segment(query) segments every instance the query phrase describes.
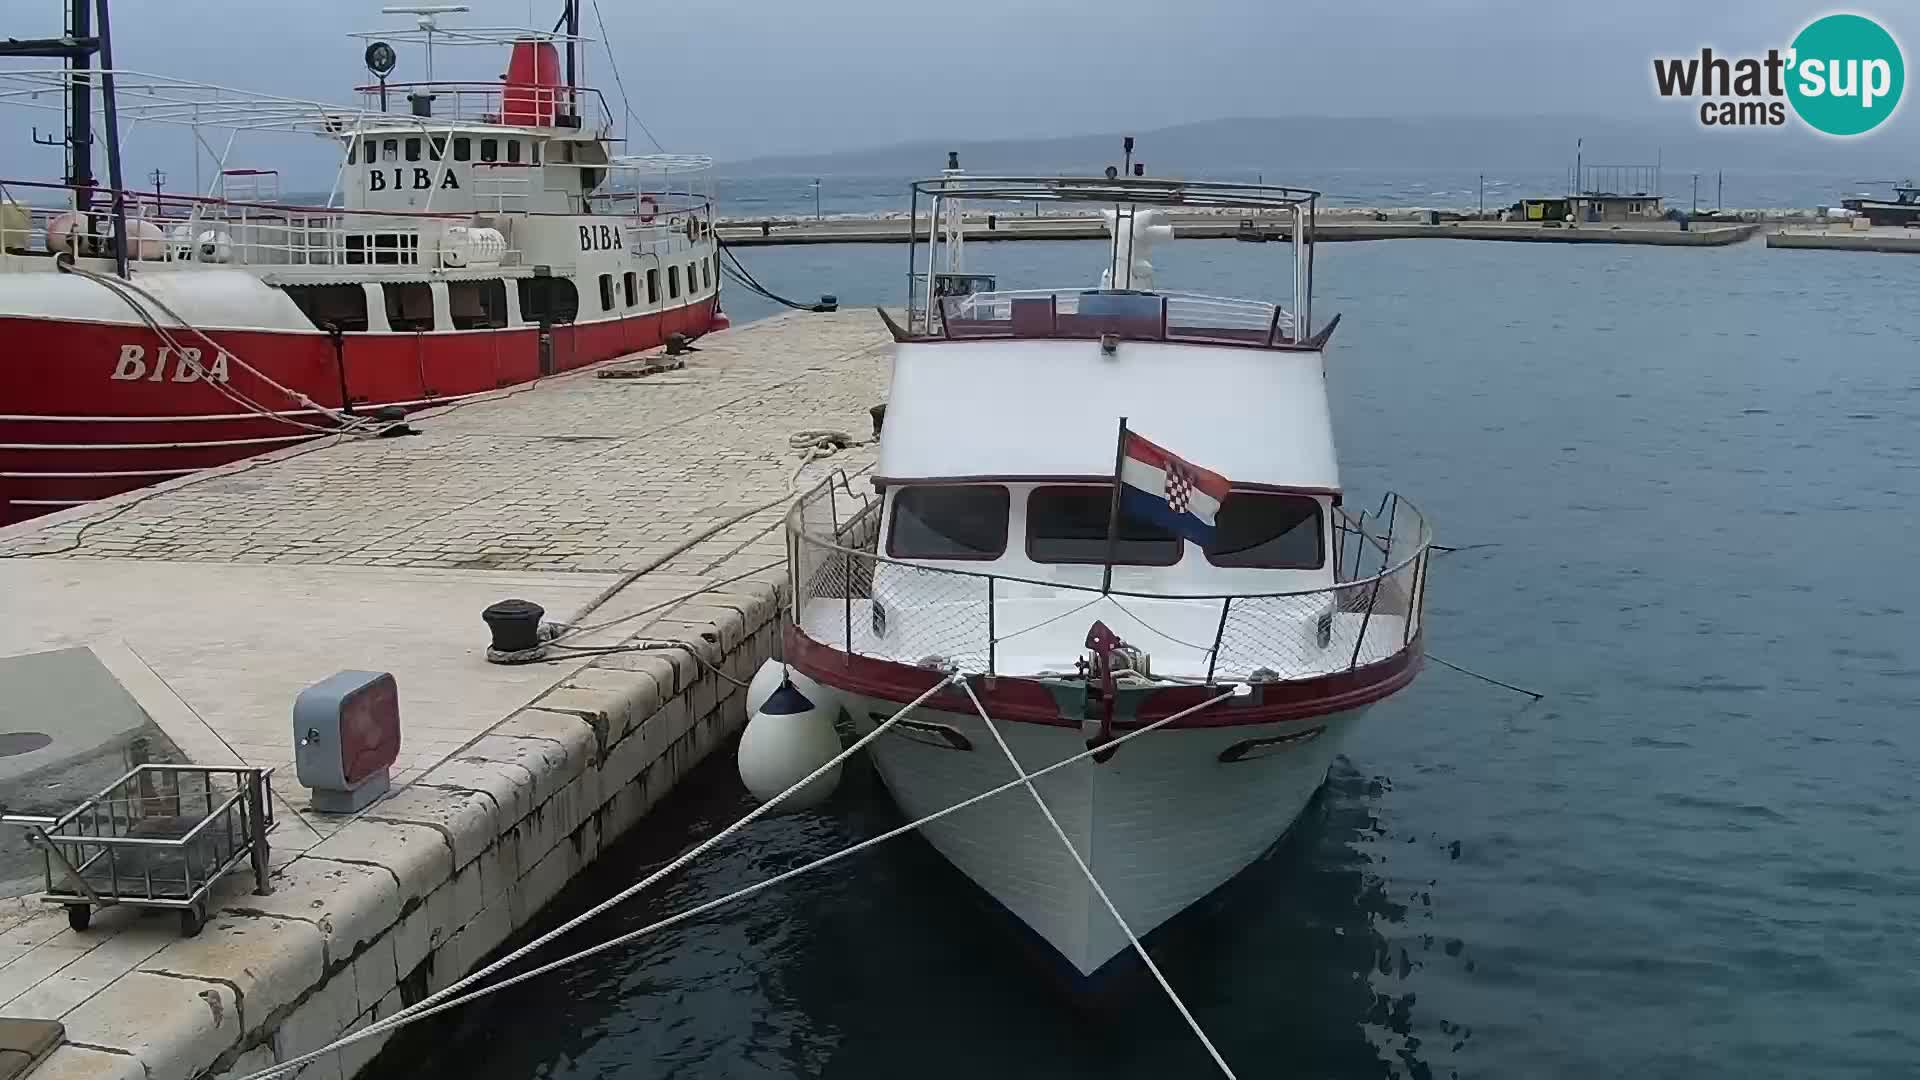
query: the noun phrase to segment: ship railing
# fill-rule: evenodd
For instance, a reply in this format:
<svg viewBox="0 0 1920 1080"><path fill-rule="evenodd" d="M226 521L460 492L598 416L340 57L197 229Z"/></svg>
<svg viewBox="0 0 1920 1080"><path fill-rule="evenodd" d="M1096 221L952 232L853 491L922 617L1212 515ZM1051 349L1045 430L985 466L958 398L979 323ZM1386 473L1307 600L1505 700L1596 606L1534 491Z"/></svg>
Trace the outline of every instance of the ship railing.
<svg viewBox="0 0 1920 1080"><path fill-rule="evenodd" d="M652 190L598 192L589 199L593 213L619 220L625 248L638 254L667 256L687 250L710 235L713 217L712 202L708 197L693 193Z"/></svg>
<svg viewBox="0 0 1920 1080"><path fill-rule="evenodd" d="M379 125L389 115L397 123L442 125L451 123L528 128L583 128L602 137L611 130L611 113L600 90L589 88L513 86L498 82L416 81L361 85L354 88L364 112L357 120L363 126ZM426 114L415 112L424 106Z"/></svg>
<svg viewBox="0 0 1920 1080"><path fill-rule="evenodd" d="M880 554L881 502L857 497L838 474L796 500L787 521L793 621L808 638L853 660L863 658L957 670L964 673L1024 677L1075 670L1086 629L1098 617L1150 656L1153 674L1189 683L1276 682L1325 677L1400 658L1419 649L1431 531L1426 519L1410 502L1390 494L1372 516L1336 509L1332 585L1261 593L1204 594L1142 592L932 566Z"/></svg>
<svg viewBox="0 0 1920 1080"><path fill-rule="evenodd" d="M936 333L942 338L1097 338L1110 334L1125 339L1272 346L1296 344L1294 317L1277 304L1199 294L1116 290L1040 290L978 292L940 298Z"/></svg>
<svg viewBox="0 0 1920 1080"><path fill-rule="evenodd" d="M151 203L129 206L128 258L137 265L198 264L210 267L459 267L471 264L471 245L462 245L452 228L473 226L475 217L467 213L438 215L273 206L167 196L155 214ZM114 214L97 204L87 212L0 202L0 248L13 255L48 256L59 250L102 259L113 257ZM490 265L519 266L524 261L506 228L507 246Z"/></svg>

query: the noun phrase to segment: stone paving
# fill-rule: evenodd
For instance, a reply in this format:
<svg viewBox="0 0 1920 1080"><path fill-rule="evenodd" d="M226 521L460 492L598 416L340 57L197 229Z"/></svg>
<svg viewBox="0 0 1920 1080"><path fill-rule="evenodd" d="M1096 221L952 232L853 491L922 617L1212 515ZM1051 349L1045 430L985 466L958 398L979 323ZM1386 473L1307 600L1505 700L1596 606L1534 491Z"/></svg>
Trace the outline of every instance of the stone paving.
<svg viewBox="0 0 1920 1080"><path fill-rule="evenodd" d="M193 762L276 767L275 897L251 897L242 873L223 892L230 916L187 945L172 920L109 910L86 935L70 932L60 911L22 900L0 901L0 1015L63 1019L70 1039L38 1068L36 1076L164 1078L244 1073L398 1008L407 971L465 939L431 979L444 985L504 938L742 718L738 695L680 654L629 654L581 663L506 667L484 663L480 606L510 594L529 597L562 620L629 571L647 567L702 530L843 467L851 474L873 462L871 448L854 446L806 467L787 437L800 429L838 429L864 441L888 381L886 333L871 312L788 315L701 340L684 369L633 379L578 372L419 417L415 437L313 443L0 531L0 656L86 644ZM773 506L700 542L606 601L592 621L645 614L580 642L596 646L639 636L701 644L735 677L749 675L777 631L768 583L784 580L783 506ZM288 710L299 687L351 666L393 671L401 684L404 746L393 795L365 821L311 814L292 772ZM363 858L391 873L401 895L376 917L354 898ZM471 788L493 793L469 843L450 823ZM447 836L455 858L444 867L398 848L407 836ZM323 1076L349 1079L379 1045L325 1058ZM311 970L305 942L318 924L330 963ZM0 701L0 731L56 721L11 715ZM335 941L342 919L364 925L364 940ZM250 983L225 991L229 956ZM378 981L362 971L369 948L383 957ZM307 896L330 914L315 924L304 915Z"/></svg>
<svg viewBox="0 0 1920 1080"><path fill-rule="evenodd" d="M657 558L690 533L786 491L798 461L786 438L800 428L838 428L861 440L871 436L870 407L885 399L885 335L873 311L795 314L701 340L685 369L637 379L604 379L582 372L424 417L419 436L332 444L283 453L266 468L238 465L206 478L190 478L125 511L122 503L60 515L56 524L0 531L0 555L63 548L93 518L78 548L55 557L526 570L627 570ZM675 566L714 570L779 516L770 511L717 536ZM785 546L776 532L752 549L778 558ZM857 449L834 462L851 470L872 460Z"/></svg>

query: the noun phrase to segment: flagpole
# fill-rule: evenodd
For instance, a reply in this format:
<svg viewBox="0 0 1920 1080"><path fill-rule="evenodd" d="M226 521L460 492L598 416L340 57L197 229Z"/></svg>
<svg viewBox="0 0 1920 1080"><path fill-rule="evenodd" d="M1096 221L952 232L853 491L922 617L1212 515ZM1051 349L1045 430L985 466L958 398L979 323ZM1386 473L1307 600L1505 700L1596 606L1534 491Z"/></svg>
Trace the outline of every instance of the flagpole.
<svg viewBox="0 0 1920 1080"><path fill-rule="evenodd" d="M1122 485L1121 470L1124 459L1127 435L1127 417L1119 418L1109 519L1107 529L1107 547L1105 555L1101 592L1105 594L1110 591L1113 568L1117 552Z"/></svg>

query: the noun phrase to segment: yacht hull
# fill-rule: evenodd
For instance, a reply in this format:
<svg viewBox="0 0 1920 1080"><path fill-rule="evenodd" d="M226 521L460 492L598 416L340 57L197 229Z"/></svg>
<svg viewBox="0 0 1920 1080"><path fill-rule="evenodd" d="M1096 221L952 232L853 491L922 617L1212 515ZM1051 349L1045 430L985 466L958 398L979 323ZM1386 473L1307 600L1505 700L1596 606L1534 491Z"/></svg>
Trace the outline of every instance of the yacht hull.
<svg viewBox="0 0 1920 1080"><path fill-rule="evenodd" d="M1268 724L1161 729L1121 746L1105 763L1083 760L1036 780L1033 784L1063 831L1135 934L1142 937L1234 878L1286 833L1322 784L1346 731L1367 705L1340 712ZM1126 937L1029 793L1016 788L931 823L920 830L937 851L1048 945L1084 979L1130 948ZM903 814L918 819L1005 783L1018 775L980 716L922 709L869 744L875 767ZM995 720L999 731L1026 772L1034 771L1087 750L1086 737L1076 728ZM843 700L857 731L866 735L905 703L851 695Z"/></svg>

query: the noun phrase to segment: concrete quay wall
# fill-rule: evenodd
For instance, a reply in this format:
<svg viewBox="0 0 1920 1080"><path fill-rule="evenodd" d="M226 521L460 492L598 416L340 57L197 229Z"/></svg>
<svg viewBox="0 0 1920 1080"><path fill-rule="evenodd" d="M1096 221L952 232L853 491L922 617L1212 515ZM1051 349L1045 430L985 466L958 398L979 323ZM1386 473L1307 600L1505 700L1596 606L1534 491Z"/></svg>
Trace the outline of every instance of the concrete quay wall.
<svg viewBox="0 0 1920 1080"><path fill-rule="evenodd" d="M193 763L276 768L271 894L257 896L246 873L222 881L201 934L183 939L175 919L120 906L100 910L84 933L29 896L0 903L0 1015L60 1021L67 1038L34 1072L52 1080L237 1078L316 1049L418 1001L476 968L745 722L744 683L776 649L785 582L782 494L795 490L791 431L832 426L862 437L885 390L887 334L871 311L778 317L703 339L684 370L606 380L587 370L420 418L415 438L315 443L0 530L0 657L90 648L164 734ZM400 687L403 743L392 792L354 816L312 813L293 773L288 709L298 689L346 667L394 671ZM579 634L578 645L630 650L529 666L487 664L479 608L506 595L534 599L560 620L638 570L647 570L585 620L621 624ZM352 1080L385 1044L384 1033L319 1058L299 1075ZM808 467L798 486L872 463L872 448L858 445ZM0 708L0 731L44 722Z"/></svg>

